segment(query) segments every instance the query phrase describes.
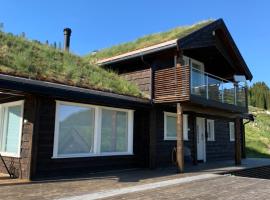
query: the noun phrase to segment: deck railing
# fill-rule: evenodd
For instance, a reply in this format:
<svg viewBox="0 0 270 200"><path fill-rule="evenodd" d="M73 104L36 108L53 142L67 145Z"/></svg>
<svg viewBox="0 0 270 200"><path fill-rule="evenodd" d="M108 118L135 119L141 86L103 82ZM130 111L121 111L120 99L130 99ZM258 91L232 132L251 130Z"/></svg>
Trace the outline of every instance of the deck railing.
<svg viewBox="0 0 270 200"><path fill-rule="evenodd" d="M246 87L240 84L237 84L227 80L208 73L200 71L200 70L193 68L191 68L191 81L190 85L191 89L191 94L206 98L207 99L218 101L224 103L235 105L243 107L246 107Z"/></svg>

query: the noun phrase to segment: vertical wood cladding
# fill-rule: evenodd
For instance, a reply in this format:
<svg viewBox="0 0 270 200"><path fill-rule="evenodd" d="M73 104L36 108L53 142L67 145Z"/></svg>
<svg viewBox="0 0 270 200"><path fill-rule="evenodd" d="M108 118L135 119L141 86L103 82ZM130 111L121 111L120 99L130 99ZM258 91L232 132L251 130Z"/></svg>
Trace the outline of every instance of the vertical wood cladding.
<svg viewBox="0 0 270 200"><path fill-rule="evenodd" d="M122 77L131 82L137 84L141 91L145 92L146 94L150 94L151 90L151 70L149 69L142 69L144 70L140 70L126 73L120 75L122 76Z"/></svg>
<svg viewBox="0 0 270 200"><path fill-rule="evenodd" d="M3 157L6 163L8 168L15 173L15 174L18 178L29 179L30 177L31 154L32 148L32 142L33 128L34 122L33 124L34 116L34 104L35 100L32 95L31 97L30 95L25 98L24 104L24 108L23 119L24 121L22 129L21 146L21 153L19 158L9 157ZM5 168L4 167L2 162L0 162L0 172L3 173L7 173Z"/></svg>
<svg viewBox="0 0 270 200"><path fill-rule="evenodd" d="M41 102L39 116L38 145L37 151L36 172L35 177L55 176L71 174L93 172L107 170L116 170L128 168L144 167L148 167L149 151L148 153L149 145L148 139L149 123L149 112L144 110L136 110L134 113L134 132L133 145L134 155L118 156L89 157L79 158L68 158L54 159L52 158L53 154L54 127L55 123L55 112L56 106L54 98L43 98ZM90 102L87 103L91 104Z"/></svg>

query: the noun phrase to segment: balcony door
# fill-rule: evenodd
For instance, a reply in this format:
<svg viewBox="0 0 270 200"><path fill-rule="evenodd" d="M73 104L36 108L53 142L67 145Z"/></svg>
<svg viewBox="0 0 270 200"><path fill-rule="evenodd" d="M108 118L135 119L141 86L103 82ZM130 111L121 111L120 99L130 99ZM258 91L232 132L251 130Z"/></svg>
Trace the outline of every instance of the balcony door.
<svg viewBox="0 0 270 200"><path fill-rule="evenodd" d="M191 84L192 94L195 94L201 96L206 97L206 84L205 82L206 80L204 72L204 65L203 63L193 59L190 59L191 71Z"/></svg>

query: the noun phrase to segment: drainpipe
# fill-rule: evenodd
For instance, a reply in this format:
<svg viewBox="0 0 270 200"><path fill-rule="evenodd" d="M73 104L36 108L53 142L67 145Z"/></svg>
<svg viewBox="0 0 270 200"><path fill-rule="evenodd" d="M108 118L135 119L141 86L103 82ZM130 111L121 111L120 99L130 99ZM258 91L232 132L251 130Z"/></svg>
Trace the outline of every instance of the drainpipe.
<svg viewBox="0 0 270 200"><path fill-rule="evenodd" d="M243 122L242 129L242 158L246 158L246 152L245 137L245 125L253 121L254 121L254 115L252 114L248 114L248 116L242 118L244 119L245 118L249 120L247 121L244 123Z"/></svg>

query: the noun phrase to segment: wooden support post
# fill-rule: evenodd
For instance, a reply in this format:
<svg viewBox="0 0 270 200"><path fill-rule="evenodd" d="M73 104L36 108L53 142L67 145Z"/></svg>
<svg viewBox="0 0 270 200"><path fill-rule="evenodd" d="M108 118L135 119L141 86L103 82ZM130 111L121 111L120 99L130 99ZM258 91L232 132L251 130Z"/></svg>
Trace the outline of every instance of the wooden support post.
<svg viewBox="0 0 270 200"><path fill-rule="evenodd" d="M241 137L240 139L241 135L241 131L240 129L241 127L240 119L238 116L235 120L235 164L237 165L241 165Z"/></svg>
<svg viewBox="0 0 270 200"><path fill-rule="evenodd" d="M156 125L157 127L156 118L157 113L156 108L152 108L151 112L150 113L150 124L149 133L150 131L149 138L149 168L152 169L156 168L156 136L157 132Z"/></svg>
<svg viewBox="0 0 270 200"><path fill-rule="evenodd" d="M245 126L242 118L240 122L241 122L241 138L242 150L241 154L242 158L246 158L246 151L245 136Z"/></svg>
<svg viewBox="0 0 270 200"><path fill-rule="evenodd" d="M177 159L177 163L178 169L180 173L184 171L184 150L183 133L183 111L181 106L180 103L177 103L177 125L176 129L177 133L177 153L176 157Z"/></svg>

